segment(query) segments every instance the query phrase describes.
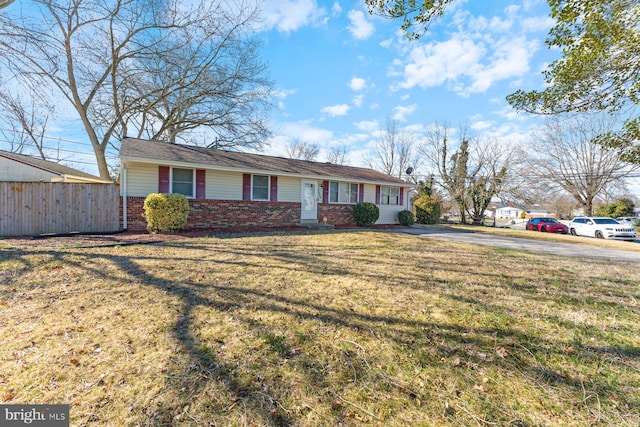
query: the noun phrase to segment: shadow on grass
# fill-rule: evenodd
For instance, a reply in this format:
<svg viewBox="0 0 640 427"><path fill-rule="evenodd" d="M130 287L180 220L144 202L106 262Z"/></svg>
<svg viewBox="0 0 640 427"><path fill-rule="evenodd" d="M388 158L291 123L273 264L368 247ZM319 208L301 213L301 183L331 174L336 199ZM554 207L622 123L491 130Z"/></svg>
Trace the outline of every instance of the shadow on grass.
<svg viewBox="0 0 640 427"><path fill-rule="evenodd" d="M506 322L500 325L465 326L438 321L415 320L401 315L368 314L362 307L340 308L300 297L284 296L272 291L234 285L228 280L217 282L213 278L228 268L256 268L276 264L294 273L311 272L320 279L325 276L366 280L394 287L408 287L418 291L426 286L448 301L473 307L475 311L493 313L497 319L510 319L510 314L500 306L470 295L457 295L451 281L435 278L427 273L417 281L408 276L393 277L370 271L354 271L331 262L329 254L337 249L329 245L309 247L286 242L279 244L253 244L249 249L241 245L225 248L217 247L214 255L206 254L207 243L170 242L161 246L186 251L205 251L200 261L216 263L213 273L203 268L203 274L212 274L203 282L195 282L186 271L183 276L170 279L159 277L158 269L169 260L151 255L119 255L116 251L71 253L66 251L47 251L36 254L50 264L60 263L82 269L86 274L110 280L123 280L115 274L121 274L133 283L155 288L179 298L181 306L172 330L175 340L190 359L190 369L202 373L200 382L178 376L165 378L167 386L178 391L184 401L156 410L148 419L152 424L173 423L179 408L189 403L189 397L200 394L211 380L223 385L231 396L230 403L241 402L258 423L280 426L300 424L300 417L282 404L288 398L274 393L280 389L260 378L249 379L236 374L236 364L222 359L206 340L201 340L195 332L195 310L203 307L232 314L265 343L272 360L264 363L296 365L306 377L308 385L318 391L320 399L334 406L339 385L330 383L325 355L305 353L268 323L242 313L249 307L252 311L276 314L294 322L310 321L319 328L329 326L358 331L370 331L372 336L404 349L414 350L421 364L437 365L442 357L462 356L467 367L473 370L477 365L493 366L509 370L515 375L530 377L554 387L561 385L576 395L584 393L585 381L569 372L561 372L545 364L547 360L566 357L564 336L550 339L532 335ZM343 341L340 350L328 350L356 380L372 374L380 384L375 391L399 390L412 400L423 396L424 392L407 383L393 380L379 368L370 368L373 363L359 348L359 344ZM580 357L606 357L608 362L629 368L628 359L638 359L638 348L593 347L578 349ZM368 248L364 243L345 246L343 256L350 256L358 266L389 261L370 259L360 253ZM32 262L29 251L19 251L12 256L20 267L15 270L14 281L27 272L43 265ZM599 395L618 392L606 379L591 378L586 386ZM468 274L468 270L443 261L434 261L428 268L457 275ZM505 359L485 351L495 348L498 340L515 356ZM510 287L514 292L528 298L537 292L535 287L520 285ZM504 280L504 274L493 272L483 274L486 282ZM330 424L344 417L345 409L338 405ZM578 330L583 328L575 323L564 321L563 328ZM194 262L199 258L176 258L171 263ZM527 276L514 273L510 280L525 280ZM97 268L104 261L116 269ZM523 311L535 316L533 308L522 307ZM403 266L389 263L389 267L403 271ZM518 347L526 344L526 351L518 353ZM144 266L153 261L157 266ZM580 299L570 302L580 304Z"/></svg>

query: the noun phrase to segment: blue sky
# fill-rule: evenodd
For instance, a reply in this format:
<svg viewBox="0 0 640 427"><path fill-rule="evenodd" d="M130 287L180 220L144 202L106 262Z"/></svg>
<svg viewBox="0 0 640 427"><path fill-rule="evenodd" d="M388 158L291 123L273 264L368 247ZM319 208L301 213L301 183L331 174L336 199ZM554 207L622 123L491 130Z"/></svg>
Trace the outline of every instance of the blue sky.
<svg viewBox="0 0 640 427"><path fill-rule="evenodd" d="M366 166L388 118L396 119L401 126L413 134L418 144L433 122L446 123L455 129L465 124L474 135L495 138L506 147L515 144L526 145L532 131L542 119L525 113L517 114L507 103L504 97L518 89L540 89L544 87L542 71L548 63L559 57L559 51L550 51L544 43L552 24L547 0L457 0L420 40L408 41L400 31L401 22L368 15L363 0L263 0L261 24L254 35L263 43L262 55L277 90L271 122L273 135L263 153L284 156L286 145L296 140L314 143L321 149L317 161L324 161L332 147L343 146L348 152L347 163L354 166ZM74 113L70 112L48 128L50 148L62 147L63 163L94 174L98 172L91 148ZM117 164L117 153L110 151L107 158L110 163ZM633 191L640 198L640 183L633 182ZM424 168L416 173L429 173ZM7 149L0 140L0 149ZM60 111L66 104L62 101Z"/></svg>
<svg viewBox="0 0 640 427"><path fill-rule="evenodd" d="M474 134L495 137L506 144L525 143L531 128L539 118L514 113L505 100L507 95L518 89L540 89L544 83L541 72L546 64L557 57L557 52L549 51L544 41L553 22L548 16L549 8L544 0L500 1L459 1L418 41L408 41L399 30L401 22L368 15L362 1L282 0L266 2L263 8L263 26L259 35L264 39L263 54L279 92L272 122L274 132L269 153L283 155L285 145L295 139L315 143L322 149L317 160L323 160L327 150L336 145L346 145L350 164L361 166L380 136L388 117L396 119L419 139L433 122L446 122L455 128L466 123Z"/></svg>
<svg viewBox="0 0 640 427"><path fill-rule="evenodd" d="M362 0L263 0L261 21L254 35L264 44L261 53L276 88L271 124L273 135L263 153L285 156L285 148L293 139L313 143L321 149L317 161L324 161L329 150L336 146L344 146L348 150L347 163L356 166L364 166L389 118L397 119L402 127L413 133L418 143L432 122L446 122L454 129L465 123L475 134L495 136L506 144L526 141L530 129L537 119L524 114L516 115L504 98L516 89L537 89L543 84L541 70L554 56L543 43L551 24L546 0L457 0L422 39L409 42L400 31L401 22L369 15ZM94 156L76 114L62 99L58 106L59 117L47 129L48 147L54 150L61 146L63 163L91 173L97 173ZM16 2L7 9L20 7L26 13L30 4ZM117 153L111 150L106 159L117 165Z"/></svg>

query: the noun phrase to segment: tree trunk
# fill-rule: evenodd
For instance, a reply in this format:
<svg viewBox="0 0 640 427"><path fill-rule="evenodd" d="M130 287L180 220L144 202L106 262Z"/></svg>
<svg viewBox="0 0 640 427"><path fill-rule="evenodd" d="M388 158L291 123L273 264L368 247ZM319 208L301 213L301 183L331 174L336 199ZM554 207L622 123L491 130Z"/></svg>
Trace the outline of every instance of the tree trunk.
<svg viewBox="0 0 640 427"><path fill-rule="evenodd" d="M592 216L593 210L593 199L592 197L585 199L585 203L583 206L585 216Z"/></svg>

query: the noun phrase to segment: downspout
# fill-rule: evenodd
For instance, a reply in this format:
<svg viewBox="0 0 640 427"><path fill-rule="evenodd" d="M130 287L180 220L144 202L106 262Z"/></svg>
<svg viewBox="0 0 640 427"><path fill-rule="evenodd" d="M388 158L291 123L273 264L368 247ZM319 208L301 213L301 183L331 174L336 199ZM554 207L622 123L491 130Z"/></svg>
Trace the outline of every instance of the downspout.
<svg viewBox="0 0 640 427"><path fill-rule="evenodd" d="M122 184L123 200L123 229L127 231L127 182L126 165L124 161L122 163L122 173L121 180Z"/></svg>

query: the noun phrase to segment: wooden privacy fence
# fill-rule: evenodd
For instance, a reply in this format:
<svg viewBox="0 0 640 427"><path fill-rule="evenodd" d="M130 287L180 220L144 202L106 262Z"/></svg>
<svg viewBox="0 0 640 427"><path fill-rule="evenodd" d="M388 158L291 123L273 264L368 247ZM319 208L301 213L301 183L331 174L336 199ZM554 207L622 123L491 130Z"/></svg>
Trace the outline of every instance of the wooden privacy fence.
<svg viewBox="0 0 640 427"><path fill-rule="evenodd" d="M87 232L104 232L120 230L120 207L119 186L115 184L27 182L0 182L0 236L13 236L52 233Z"/></svg>

